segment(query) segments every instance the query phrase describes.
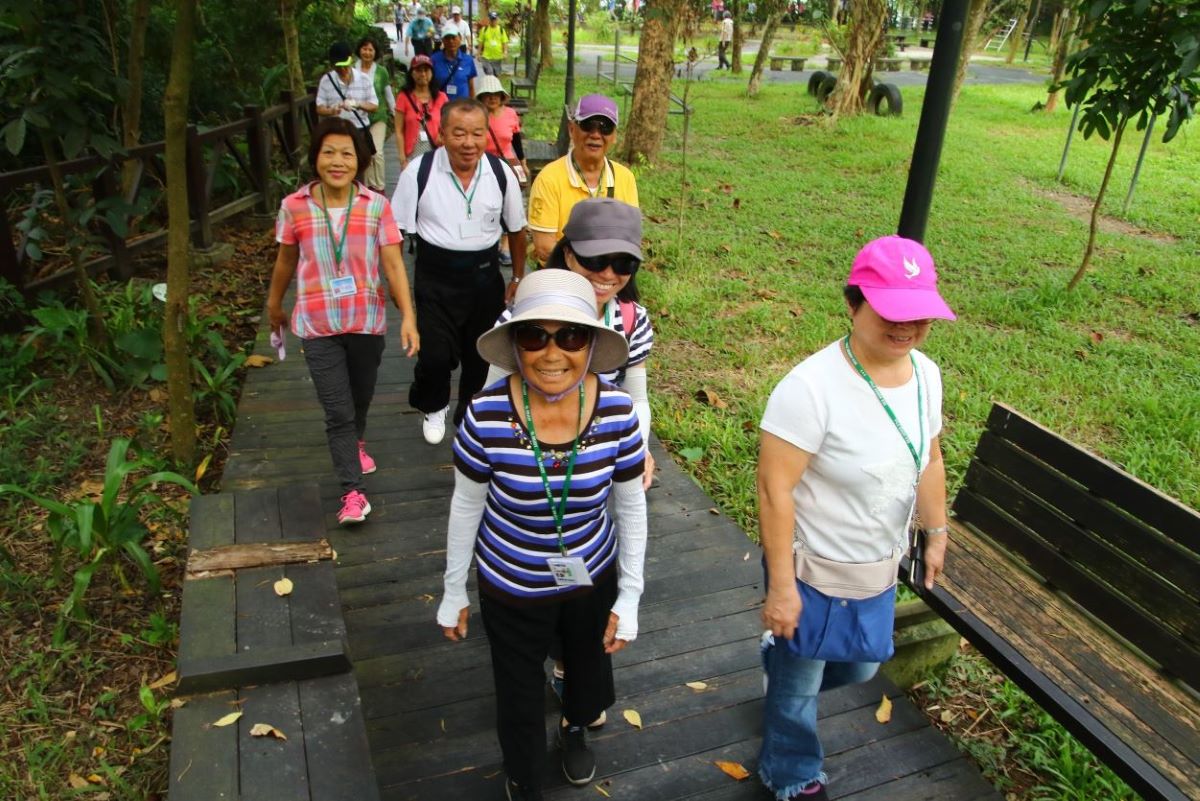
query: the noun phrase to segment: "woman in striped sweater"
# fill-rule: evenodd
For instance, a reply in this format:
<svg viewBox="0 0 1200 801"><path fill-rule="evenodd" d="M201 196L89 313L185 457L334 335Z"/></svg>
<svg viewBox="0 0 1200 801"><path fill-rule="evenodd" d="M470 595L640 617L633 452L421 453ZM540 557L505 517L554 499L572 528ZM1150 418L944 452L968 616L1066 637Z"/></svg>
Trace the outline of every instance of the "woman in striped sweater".
<svg viewBox="0 0 1200 801"><path fill-rule="evenodd" d="M596 319L594 292L585 277L563 270L543 270L529 276L519 284L511 319L481 336L477 346L484 359L512 374L474 396L454 442L456 482L448 524L446 586L437 617L446 637L457 642L467 635L469 608L466 584L472 553L477 557L481 613L490 646L498 709L497 720L509 798L539 799L545 753L543 667L552 639L562 638L564 663L572 678L563 697L563 716L558 731L564 775L574 784L587 785L595 773L595 759L587 745L585 725L615 701L611 656L636 637L647 529L642 477L646 450L630 395L596 376L623 366L629 357L625 337Z"/></svg>

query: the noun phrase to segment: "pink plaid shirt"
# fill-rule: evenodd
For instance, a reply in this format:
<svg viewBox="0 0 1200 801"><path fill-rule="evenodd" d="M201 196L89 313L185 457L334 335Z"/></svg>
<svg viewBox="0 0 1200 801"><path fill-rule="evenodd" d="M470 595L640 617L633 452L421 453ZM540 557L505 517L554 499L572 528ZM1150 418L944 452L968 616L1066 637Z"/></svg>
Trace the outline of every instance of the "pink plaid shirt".
<svg viewBox="0 0 1200 801"><path fill-rule="evenodd" d="M283 199L277 220L276 238L279 243L299 246L299 258L295 276L297 288L291 323L293 333L300 338L313 338L347 333L366 334L383 334L386 329L385 284L380 273L380 248L403 241L387 199L356 181L340 267L336 262L333 244L343 229L340 223L332 233L320 204L312 195L313 182ZM354 277L355 293L340 297L334 297L332 280L344 276Z"/></svg>

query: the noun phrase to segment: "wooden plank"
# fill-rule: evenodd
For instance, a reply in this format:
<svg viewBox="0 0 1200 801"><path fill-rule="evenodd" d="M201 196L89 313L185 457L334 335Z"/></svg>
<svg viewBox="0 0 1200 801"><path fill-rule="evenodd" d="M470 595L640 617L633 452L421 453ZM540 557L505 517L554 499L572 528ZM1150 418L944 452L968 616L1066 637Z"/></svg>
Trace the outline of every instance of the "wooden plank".
<svg viewBox="0 0 1200 801"><path fill-rule="evenodd" d="M312 801L379 801L379 789L371 759L357 685L352 674L313 679L299 683L300 705L304 731L304 744L309 766L309 783Z"/></svg>
<svg viewBox="0 0 1200 801"><path fill-rule="evenodd" d="M236 694L231 691L189 698L186 704L174 712L173 719L168 784L170 801L213 801L218 798L236 801L240 798L238 784L238 726L214 727L210 725L235 708Z"/></svg>
<svg viewBox="0 0 1200 801"><path fill-rule="evenodd" d="M187 570L188 578L195 578L196 574L211 571L244 569L312 562L332 559L332 548L327 540L323 538L316 541L295 542L243 543L193 551L188 555Z"/></svg>
<svg viewBox="0 0 1200 801"><path fill-rule="evenodd" d="M180 643L178 657L179 662L225 656L236 653L237 648L236 629L236 602L235 583L232 576L214 578L201 582L185 582L183 589L180 625Z"/></svg>
<svg viewBox="0 0 1200 801"><path fill-rule="evenodd" d="M233 543L234 534L234 500L232 496L225 494L195 496L189 504L189 547L195 549L204 549Z"/></svg>
<svg viewBox="0 0 1200 801"><path fill-rule="evenodd" d="M236 617L238 650L243 653L260 648L278 648L292 644L291 629L290 596L278 596L274 589L275 582L284 577L283 567L263 568L252 568L239 571L236 577L237 612Z"/></svg>
<svg viewBox="0 0 1200 801"><path fill-rule="evenodd" d="M240 543L252 543L273 541L280 539L280 523L278 505L277 489L273 487L235 493L235 542Z"/></svg>
<svg viewBox="0 0 1200 801"><path fill-rule="evenodd" d="M291 642L296 643L329 640L345 641L346 629L341 609L333 566L328 562L317 564L287 566L284 570L285 574L293 583L293 591L289 598Z"/></svg>
<svg viewBox="0 0 1200 801"><path fill-rule="evenodd" d="M306 801L310 798L303 729L301 721L298 690L295 682L286 681L245 689L240 692L242 717L237 723L239 754L238 770L241 798L265 801ZM250 735L250 730L257 723L266 723L280 730L288 739L280 740L270 736L256 737Z"/></svg>
<svg viewBox="0 0 1200 801"><path fill-rule="evenodd" d="M1151 486L1133 477L1118 466L1087 451L1003 404L994 404L986 427L1035 455L1056 469L1078 481L1097 495L1112 502L1140 520L1144 521L1192 552L1200 554L1200 514Z"/></svg>
<svg viewBox="0 0 1200 801"><path fill-rule="evenodd" d="M351 665L340 640L303 643L281 647L260 647L230 655L178 661L179 692L183 694L262 684L270 682L292 681L326 676L349 671Z"/></svg>
<svg viewBox="0 0 1200 801"><path fill-rule="evenodd" d="M278 488L278 504L282 539L286 541L302 541L313 540L326 541L323 520L322 498L319 483L314 482L302 484L289 484Z"/></svg>

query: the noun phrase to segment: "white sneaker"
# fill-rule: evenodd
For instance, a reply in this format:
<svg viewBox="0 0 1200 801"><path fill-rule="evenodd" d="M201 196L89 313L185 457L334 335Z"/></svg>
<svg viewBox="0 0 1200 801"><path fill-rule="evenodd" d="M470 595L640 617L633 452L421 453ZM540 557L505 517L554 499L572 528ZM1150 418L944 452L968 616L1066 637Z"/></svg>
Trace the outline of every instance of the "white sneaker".
<svg viewBox="0 0 1200 801"><path fill-rule="evenodd" d="M423 416L422 429L424 437L427 443L434 445L438 444L443 440L446 430L446 417L449 406L433 413L428 413Z"/></svg>

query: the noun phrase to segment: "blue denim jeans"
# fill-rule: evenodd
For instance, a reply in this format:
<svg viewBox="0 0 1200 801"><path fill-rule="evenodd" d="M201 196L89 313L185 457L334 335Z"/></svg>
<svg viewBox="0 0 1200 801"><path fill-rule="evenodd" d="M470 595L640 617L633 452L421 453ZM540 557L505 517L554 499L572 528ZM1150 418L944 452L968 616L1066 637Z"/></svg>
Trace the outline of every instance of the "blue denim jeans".
<svg viewBox="0 0 1200 801"><path fill-rule="evenodd" d="M767 682L764 716L764 733L759 762L759 774L763 783L781 801L785 801L815 780L828 782L822 768L824 755L817 733L817 697L819 692L869 680L877 671L880 663L832 662L806 659L795 655L789 648L766 644L763 653Z"/></svg>

